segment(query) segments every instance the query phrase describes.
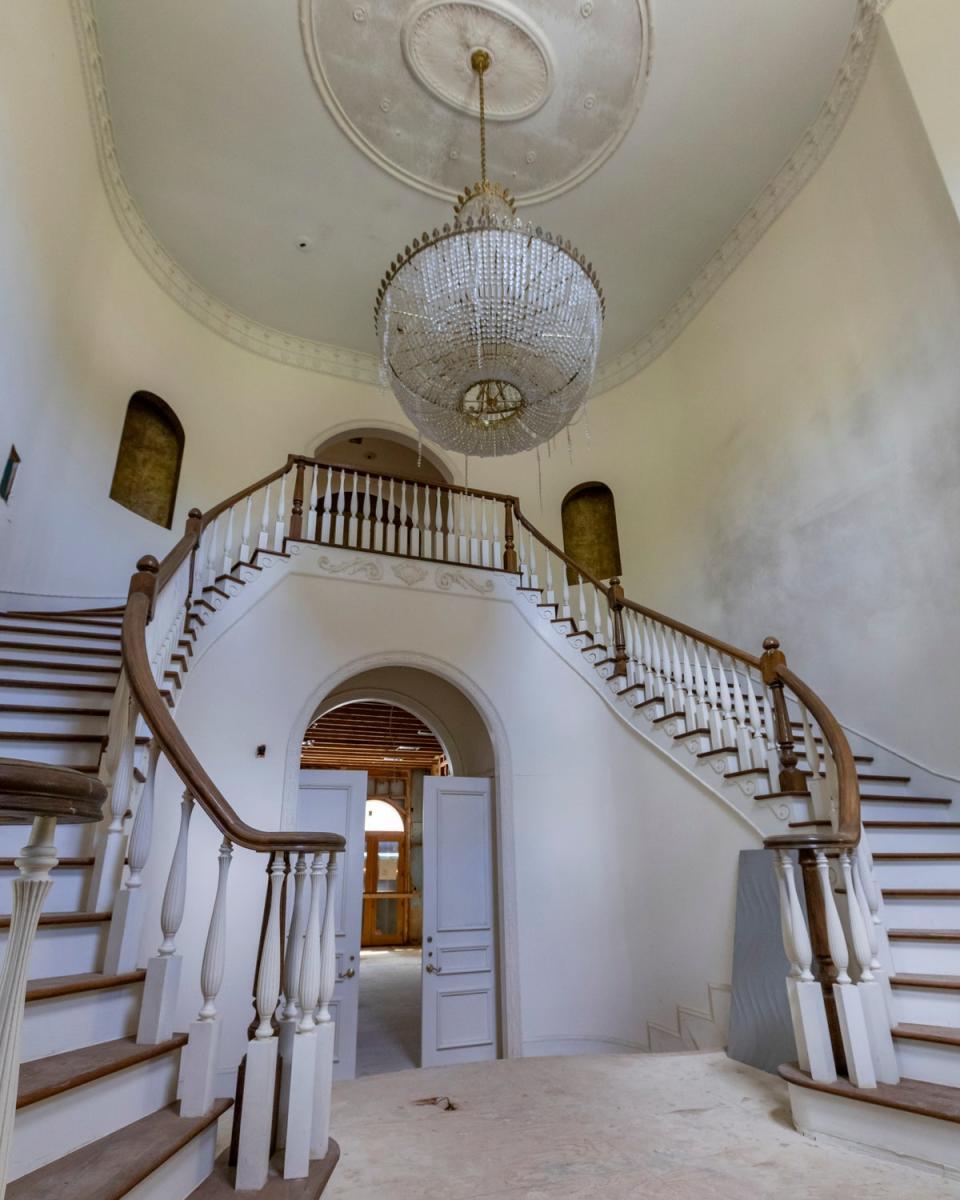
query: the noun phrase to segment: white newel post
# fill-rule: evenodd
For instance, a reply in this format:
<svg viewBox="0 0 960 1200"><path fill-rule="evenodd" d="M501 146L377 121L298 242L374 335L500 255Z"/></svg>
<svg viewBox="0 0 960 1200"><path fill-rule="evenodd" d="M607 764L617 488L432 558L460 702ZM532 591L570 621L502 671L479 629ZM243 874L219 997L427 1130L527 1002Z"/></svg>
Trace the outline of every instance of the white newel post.
<svg viewBox="0 0 960 1200"><path fill-rule="evenodd" d="M176 952L175 939L183 919L186 895L189 830L194 801L188 791L182 797L180 826L161 907L161 927L163 938L157 954L148 963L136 1043L149 1045L161 1043L171 1038L178 994L182 958Z"/></svg>
<svg viewBox="0 0 960 1200"><path fill-rule="evenodd" d="M830 878L826 853L819 849L816 853L816 868L823 900L829 953L837 971L833 991L850 1082L859 1088L874 1088L877 1082L861 997L848 974L849 956L845 933L840 919ZM841 871L843 867L844 853L841 857Z"/></svg>
<svg viewBox="0 0 960 1200"><path fill-rule="evenodd" d="M781 911L781 927L785 952L791 968L787 984L788 996L797 1047L799 1066L810 1073L812 1079L823 1082L834 1082L837 1076L822 987L812 974L813 953L808 929L796 886L793 861L788 851L782 850L776 854L776 868Z"/></svg>
<svg viewBox="0 0 960 1200"><path fill-rule="evenodd" d="M335 1026L329 1008L337 979L335 942L336 936L335 901L339 861L332 851L327 857L325 904L320 942L320 980L317 1015L317 1040L311 1159L321 1159L326 1156L329 1143L335 1036Z"/></svg>
<svg viewBox="0 0 960 1200"><path fill-rule="evenodd" d="M128 876L124 888L118 893L113 909L103 969L104 974L111 975L127 973L136 969L140 946L143 918L144 895L142 885L142 873L148 859L152 840L155 786L155 778L160 752L159 744L154 738L150 744L146 775L127 845Z"/></svg>
<svg viewBox="0 0 960 1200"><path fill-rule="evenodd" d="M85 908L91 912L110 912L122 879L124 852L124 824L134 781L134 761L136 742L137 710L124 672L119 683L117 701L108 732L108 742L103 771L103 781L108 789L109 822L96 847L93 867L87 888Z"/></svg>
<svg viewBox="0 0 960 1200"><path fill-rule="evenodd" d="M852 946L859 970L859 980L856 986L861 1000L876 1077L881 1083L896 1084L900 1079L885 996L881 984L872 971L872 952L870 938L864 912L866 905L859 876L848 851L843 851L840 857L840 867L847 898L847 912Z"/></svg>
<svg viewBox="0 0 960 1200"><path fill-rule="evenodd" d="M198 1017L190 1026L188 1044L183 1053L182 1084L180 1115L184 1117L200 1116L208 1112L215 1098L216 1072L221 1023L215 1004L224 976L226 945L227 885L233 850L232 843L225 837L219 850L218 881L202 962L200 984L203 1001Z"/></svg>
<svg viewBox="0 0 960 1200"><path fill-rule="evenodd" d="M14 1129L16 1095L19 1075L21 1037L30 954L44 902L52 884L49 873L58 863L54 842L56 819L52 817L38 817L33 822L29 840L15 863L21 876L12 882L13 898L7 946L0 979L0 1200L5 1192L6 1175Z"/></svg>
<svg viewBox="0 0 960 1200"><path fill-rule="evenodd" d="M326 870L322 853L316 853L311 857L309 911L300 932L301 952L297 958L296 992L298 999L299 1018L293 1039L289 1085L286 1097L284 1179L303 1178L309 1174L311 1149L318 1038L314 1016L320 989L320 899L325 890Z"/></svg>
<svg viewBox="0 0 960 1200"><path fill-rule="evenodd" d="M272 1022L280 996L280 901L285 869L282 853L273 852L269 873L269 897L265 934L255 986L256 1011L259 1023L253 1039L248 1042L240 1125L235 1186L237 1191L261 1189L266 1183L269 1165L278 1051L278 1040L275 1036Z"/></svg>

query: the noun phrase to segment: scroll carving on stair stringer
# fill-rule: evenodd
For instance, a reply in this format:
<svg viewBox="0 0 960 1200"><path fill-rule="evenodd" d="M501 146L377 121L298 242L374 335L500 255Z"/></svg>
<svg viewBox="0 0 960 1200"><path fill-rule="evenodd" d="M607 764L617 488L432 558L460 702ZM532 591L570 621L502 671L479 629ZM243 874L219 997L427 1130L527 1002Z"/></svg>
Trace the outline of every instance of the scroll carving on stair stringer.
<svg viewBox="0 0 960 1200"><path fill-rule="evenodd" d="M359 557L340 562L337 562L325 555L321 555L316 561L321 570L331 574L349 577L365 576L371 581L380 581L383 577L382 567L375 561Z"/></svg>
<svg viewBox="0 0 960 1200"><path fill-rule="evenodd" d="M461 570L452 570L448 568L438 568L435 579L436 585L440 590L449 591L456 585L467 589L471 589L479 594L487 595L493 592L494 588L493 580L489 578L481 580L473 578Z"/></svg>
<svg viewBox="0 0 960 1200"><path fill-rule="evenodd" d="M391 570L395 577L408 587L421 583L427 576L429 570L421 565L411 562L392 564Z"/></svg>

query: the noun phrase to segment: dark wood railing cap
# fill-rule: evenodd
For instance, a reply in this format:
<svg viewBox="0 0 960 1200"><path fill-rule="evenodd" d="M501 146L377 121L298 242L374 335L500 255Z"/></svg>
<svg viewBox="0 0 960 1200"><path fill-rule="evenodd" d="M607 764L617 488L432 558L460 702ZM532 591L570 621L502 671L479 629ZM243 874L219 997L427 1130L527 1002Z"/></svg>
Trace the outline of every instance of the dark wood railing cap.
<svg viewBox="0 0 960 1200"><path fill-rule="evenodd" d="M107 789L99 779L66 767L49 765L18 759L0 758L0 824L31 824L36 817L53 817L63 823L87 823L101 820Z"/></svg>

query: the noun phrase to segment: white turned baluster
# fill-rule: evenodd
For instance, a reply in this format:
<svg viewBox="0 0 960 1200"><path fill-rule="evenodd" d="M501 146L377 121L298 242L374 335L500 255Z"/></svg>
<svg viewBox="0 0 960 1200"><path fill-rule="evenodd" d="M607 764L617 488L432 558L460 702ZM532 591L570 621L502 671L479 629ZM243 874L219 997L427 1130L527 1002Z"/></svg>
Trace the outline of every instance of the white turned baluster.
<svg viewBox="0 0 960 1200"><path fill-rule="evenodd" d="M673 682L673 712L684 713L686 706L686 691L684 683L682 664L680 653L679 637L675 631L670 629L668 633L668 645L670 657L671 671Z"/></svg>
<svg viewBox="0 0 960 1200"><path fill-rule="evenodd" d="M648 620L648 634L650 642L649 659L652 675L652 684L651 697L663 698L664 703L664 712L668 711L666 692L666 677L663 669L662 650L658 627L653 621Z"/></svg>
<svg viewBox="0 0 960 1200"><path fill-rule="evenodd" d="M895 1084L899 1082L900 1078L891 1030L891 1018L886 986L878 956L879 944L879 932L873 923L861 875L859 848L855 857L841 855L841 868L847 892L848 920L854 952L860 968L860 978L857 986L866 1023L876 1076L881 1083Z"/></svg>
<svg viewBox="0 0 960 1200"><path fill-rule="evenodd" d="M747 717L742 685L739 677L735 660L728 656L730 691L733 702L733 711L736 724L735 741L738 752L738 761L741 770L749 770L753 765L751 755L751 737L746 722Z"/></svg>
<svg viewBox="0 0 960 1200"><path fill-rule="evenodd" d="M359 513L360 509L359 492L359 480L358 473L354 471L352 477L350 499L347 545L354 548L358 548L360 544L359 537Z"/></svg>
<svg viewBox="0 0 960 1200"><path fill-rule="evenodd" d="M442 503L442 494L440 486L435 489L434 548L434 554L437 559L442 561L446 559Z"/></svg>
<svg viewBox="0 0 960 1200"><path fill-rule="evenodd" d="M320 981L317 1014L317 1051L311 1146L311 1157L315 1159L324 1157L328 1151L335 1029L329 1006L332 999L336 982L336 932L335 909L336 884L339 861L331 852L327 860L326 893L320 943Z"/></svg>
<svg viewBox="0 0 960 1200"><path fill-rule="evenodd" d="M791 973L803 981L812 981L812 948L803 909L800 903L794 876L794 865L788 851L780 851L776 858L778 879L782 888L781 895L785 952L791 964Z"/></svg>
<svg viewBox="0 0 960 1200"><path fill-rule="evenodd" d="M176 953L175 939L183 919L186 898L189 831L194 802L189 792L184 792L181 803L181 814L179 830L161 907L161 927L163 939L158 950L159 955L168 956Z"/></svg>
<svg viewBox="0 0 960 1200"><path fill-rule="evenodd" d="M582 633L588 629L586 594L586 587L584 577L578 573L577 579L578 601L578 621L577 630Z"/></svg>
<svg viewBox="0 0 960 1200"><path fill-rule="evenodd" d="M685 728L688 732L698 727L697 712L698 698L694 689L694 679L687 640L684 636L677 634L675 640L678 644L681 659L680 663L683 683L683 691Z"/></svg>
<svg viewBox="0 0 960 1200"><path fill-rule="evenodd" d="M44 902L52 884L50 873L58 861L54 842L56 819L51 817L39 817L34 820L28 842L16 860L19 876L12 883L12 907L5 955L0 976L0 1194L4 1189L14 1130L15 1110L20 1067L21 1039L30 956Z"/></svg>
<svg viewBox="0 0 960 1200"><path fill-rule="evenodd" d="M380 552L384 551L386 539L385 537L386 517L384 506L383 485L382 476L377 477L377 490L374 514L373 547L375 551Z"/></svg>
<svg viewBox="0 0 960 1200"><path fill-rule="evenodd" d="M433 538L431 524L431 496L429 484L424 484L423 516L422 523L423 528L421 549L423 557L434 558L433 545Z"/></svg>
<svg viewBox="0 0 960 1200"><path fill-rule="evenodd" d="M333 536L332 540L334 545L344 545L346 501L345 496L345 488L346 472L342 467L339 472L334 499L334 507L332 518Z"/></svg>
<svg viewBox="0 0 960 1200"><path fill-rule="evenodd" d="M409 532L407 524L407 501L406 482L398 481L400 493L399 516L399 522L397 533L396 551L401 555L407 555L409 547Z"/></svg>
<svg viewBox="0 0 960 1200"><path fill-rule="evenodd" d="M225 536L224 541L222 563L222 575L228 575L232 572L235 561L234 557L235 517L236 506L234 505L228 510Z"/></svg>
<svg viewBox="0 0 960 1200"><path fill-rule="evenodd" d="M410 527L409 553L411 557L419 557L421 553L421 540L419 494L419 488L417 483L411 484L412 494L410 513L411 529Z"/></svg>
<svg viewBox="0 0 960 1200"><path fill-rule="evenodd" d="M779 754L776 742L776 731L772 700L768 686L764 682L762 695L763 711L763 724L764 734L763 739L766 752L766 763L768 778L768 789L771 793L779 791Z"/></svg>
<svg viewBox="0 0 960 1200"><path fill-rule="evenodd" d="M284 965L284 986L285 1004L282 1015L287 1019L297 1018L299 1012L298 1001L301 961L304 950L304 933L307 922L309 901L306 889L308 866L305 852L298 853L294 869L294 897L293 912L287 940L287 947Z"/></svg>
<svg viewBox="0 0 960 1200"><path fill-rule="evenodd" d="M623 620L625 644L625 652L627 657L626 670L625 688L629 688L637 682L637 656L635 640L635 632L632 619L633 613L629 610L623 610Z"/></svg>
<svg viewBox="0 0 960 1200"><path fill-rule="evenodd" d="M279 493L274 530L274 542L273 549L277 552L283 552L286 529L286 485L287 475L283 474L280 479Z"/></svg>
<svg viewBox="0 0 960 1200"><path fill-rule="evenodd" d="M360 546L364 549L370 549L372 544L371 511L371 501L372 481L370 475L364 475L364 485L360 539Z"/></svg>
<svg viewBox="0 0 960 1200"><path fill-rule="evenodd" d="M691 641L691 647L693 658L693 687L696 698L696 727L710 731L710 716L706 680L703 668L703 659L706 655L706 648L696 641Z"/></svg>
<svg viewBox="0 0 960 1200"><path fill-rule="evenodd" d="M396 516L396 508L394 496L394 481L391 477L388 488L388 507L384 518L386 525L385 535L386 533L385 548L389 554L398 552Z"/></svg>
<svg viewBox="0 0 960 1200"><path fill-rule="evenodd" d="M466 530L466 520L465 507L467 503L467 496L461 492L458 496L458 561L462 563L470 562L469 548Z"/></svg>
<svg viewBox="0 0 960 1200"><path fill-rule="evenodd" d="M271 482L265 487L260 529L258 536L258 549L265 550L269 549L272 514L271 510L272 490L273 486Z"/></svg>
<svg viewBox="0 0 960 1200"><path fill-rule="evenodd" d="M520 577L520 587L525 587L529 586L529 571L527 562L526 539L526 531L524 525L518 521L516 528L516 534L515 541L518 557Z"/></svg>
<svg viewBox="0 0 960 1200"><path fill-rule="evenodd" d="M279 851L275 851L272 857L269 874L269 906L262 955L256 981L255 1003L259 1022L254 1038L261 1040L272 1038L274 1034L272 1020L277 1008L280 990L280 953L281 935L279 916L284 867L283 856Z"/></svg>
<svg viewBox="0 0 960 1200"><path fill-rule="evenodd" d="M263 946L255 984L255 1005L259 1023L253 1039L248 1043L244 1088L245 1102L241 1107L235 1187L236 1191L257 1191L265 1186L269 1169L277 1068L278 1039L273 1035L272 1019L278 1005L280 986L280 956L281 934L279 918L281 892L285 867L281 852L273 852L268 875L268 904Z"/></svg>
<svg viewBox="0 0 960 1200"><path fill-rule="evenodd" d="M665 626L660 626L660 641L661 670L663 677L664 716L677 711L676 699L677 695L676 681L673 672L672 651L671 638Z"/></svg>
<svg viewBox="0 0 960 1200"><path fill-rule="evenodd" d="M458 562L457 551L457 543L455 529L455 505L456 493L448 490L446 494L446 558L448 562L454 563Z"/></svg>
<svg viewBox="0 0 960 1200"><path fill-rule="evenodd" d="M488 503L482 496L480 500L481 521L480 528L480 549L481 553L480 558L481 564L485 567L491 566L488 520L488 515L487 511Z"/></svg>
<svg viewBox="0 0 960 1200"><path fill-rule="evenodd" d="M200 986L203 1003L197 1018L190 1026L188 1044L183 1053L180 1116L185 1117L201 1116L209 1110L215 1097L216 1074L221 1021L215 1003L223 982L225 966L227 923L227 885L232 856L232 844L226 837L221 844L218 857L218 881L201 965Z"/></svg>
<svg viewBox="0 0 960 1200"><path fill-rule="evenodd" d="M318 511L318 494L319 467L315 464L313 467L306 526L306 539L312 541L317 541Z"/></svg>
<svg viewBox="0 0 960 1200"><path fill-rule="evenodd" d="M503 551L499 526L499 519L500 503L492 500L491 556L489 565L496 568L503 567ZM568 590L565 589L566 602L569 609L569 599Z"/></svg>
<svg viewBox="0 0 960 1200"><path fill-rule="evenodd" d="M477 502L477 497L471 493L469 502L470 520L469 560L472 565L479 565L481 561L478 537L477 514L476 508Z"/></svg>
<svg viewBox="0 0 960 1200"><path fill-rule="evenodd" d="M325 544L329 543L331 539L331 528L333 520L332 507L333 502L332 487L333 469L325 468L326 477L321 504L318 541Z"/></svg>
<svg viewBox="0 0 960 1200"><path fill-rule="evenodd" d="M559 568L561 573L562 583L562 598L558 617L568 619L571 615L569 574L566 563L560 563ZM497 511L495 506L494 513Z"/></svg>
<svg viewBox="0 0 960 1200"><path fill-rule="evenodd" d="M109 975L125 974L134 970L137 966L142 930L144 898L142 887L142 873L148 860L152 841L155 785L155 778L160 752L159 743L154 739L150 742L145 781L141 791L127 845L128 874L124 888L118 893L113 909L102 971Z"/></svg>
<svg viewBox="0 0 960 1200"><path fill-rule="evenodd" d="M207 555L205 567L205 585L210 586L214 584L217 574L217 547L222 513L214 519L207 548Z"/></svg>
<svg viewBox="0 0 960 1200"><path fill-rule="evenodd" d="M810 778L807 786L811 796L811 805L814 817L819 818L829 817L829 804L824 794L823 779L825 772L821 774L821 755L815 739L809 715L805 705L800 704L800 711L804 748Z"/></svg>
<svg viewBox="0 0 960 1200"><path fill-rule="evenodd" d="M829 873L827 857L823 850L816 850L816 867L823 901L828 947L837 975L833 989L849 1078L853 1086L871 1088L876 1086L876 1077L865 1017L860 994L853 985L848 972L849 958L846 937L837 907ZM843 868L844 852L841 856L841 872Z"/></svg>
<svg viewBox="0 0 960 1200"><path fill-rule="evenodd" d="M733 691L727 677L723 662L722 656L718 653L716 663L721 716L721 730L723 745L735 749L737 745L737 733L734 715L734 704Z"/></svg>
<svg viewBox="0 0 960 1200"><path fill-rule="evenodd" d="M241 542L239 556L239 561L246 563L251 560L252 511L253 497L251 493L245 500L244 516L241 533Z"/></svg>
<svg viewBox="0 0 960 1200"><path fill-rule="evenodd" d="M181 804L180 825L161 906L161 930L163 939L156 955L148 961L137 1035L137 1044L158 1044L171 1038L177 1005L182 959L176 952L175 939L183 919L186 898L189 831L194 802L189 792L184 792Z"/></svg>
<svg viewBox="0 0 960 1200"><path fill-rule="evenodd" d="M763 769L767 766L766 749L760 711L752 676L752 670L748 665L744 672L744 677L746 690L748 722L750 727L751 765L757 768Z"/></svg>
<svg viewBox="0 0 960 1200"><path fill-rule="evenodd" d="M316 1023L315 1018L320 988L321 952L321 900L325 898L327 868L325 855L317 851L311 858L309 904L303 936L303 947L300 964L298 999L300 1013L298 1031L303 1032L313 1031Z"/></svg>
<svg viewBox="0 0 960 1200"><path fill-rule="evenodd" d="M528 562L529 570L529 582L528 586L535 589L539 589L539 581L536 550L537 538L531 530L529 537L529 544L528 548L529 556Z"/></svg>
<svg viewBox="0 0 960 1200"><path fill-rule="evenodd" d="M545 551L545 583L544 602L548 604L556 604L556 596L554 588L554 583L552 559L552 555L549 551Z"/></svg>
<svg viewBox="0 0 960 1200"><path fill-rule="evenodd" d="M108 791L109 824L97 847L85 899L85 909L92 912L111 910L122 878L124 821L130 802L134 781L134 765L138 712L124 671L119 681L108 733L108 745L102 768L103 781Z"/></svg>
<svg viewBox="0 0 960 1200"><path fill-rule="evenodd" d="M591 585L593 594L593 604L592 623L593 639L595 644L600 645L604 644L604 624L601 611L600 602L600 591L595 585Z"/></svg>

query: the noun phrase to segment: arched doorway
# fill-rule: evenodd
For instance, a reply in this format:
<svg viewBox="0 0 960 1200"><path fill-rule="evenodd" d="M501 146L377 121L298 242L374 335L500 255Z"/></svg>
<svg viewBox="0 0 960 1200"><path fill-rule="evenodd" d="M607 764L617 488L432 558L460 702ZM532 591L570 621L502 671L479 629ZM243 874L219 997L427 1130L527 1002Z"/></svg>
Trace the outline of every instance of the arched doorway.
<svg viewBox="0 0 960 1200"><path fill-rule="evenodd" d="M484 721L467 697L448 681L421 669L400 666L376 668L344 681L318 704L302 736L297 826L308 828L340 818L347 841L338 925L338 979L336 1005L339 1076L360 1075L499 1056L493 775L494 749Z"/></svg>

